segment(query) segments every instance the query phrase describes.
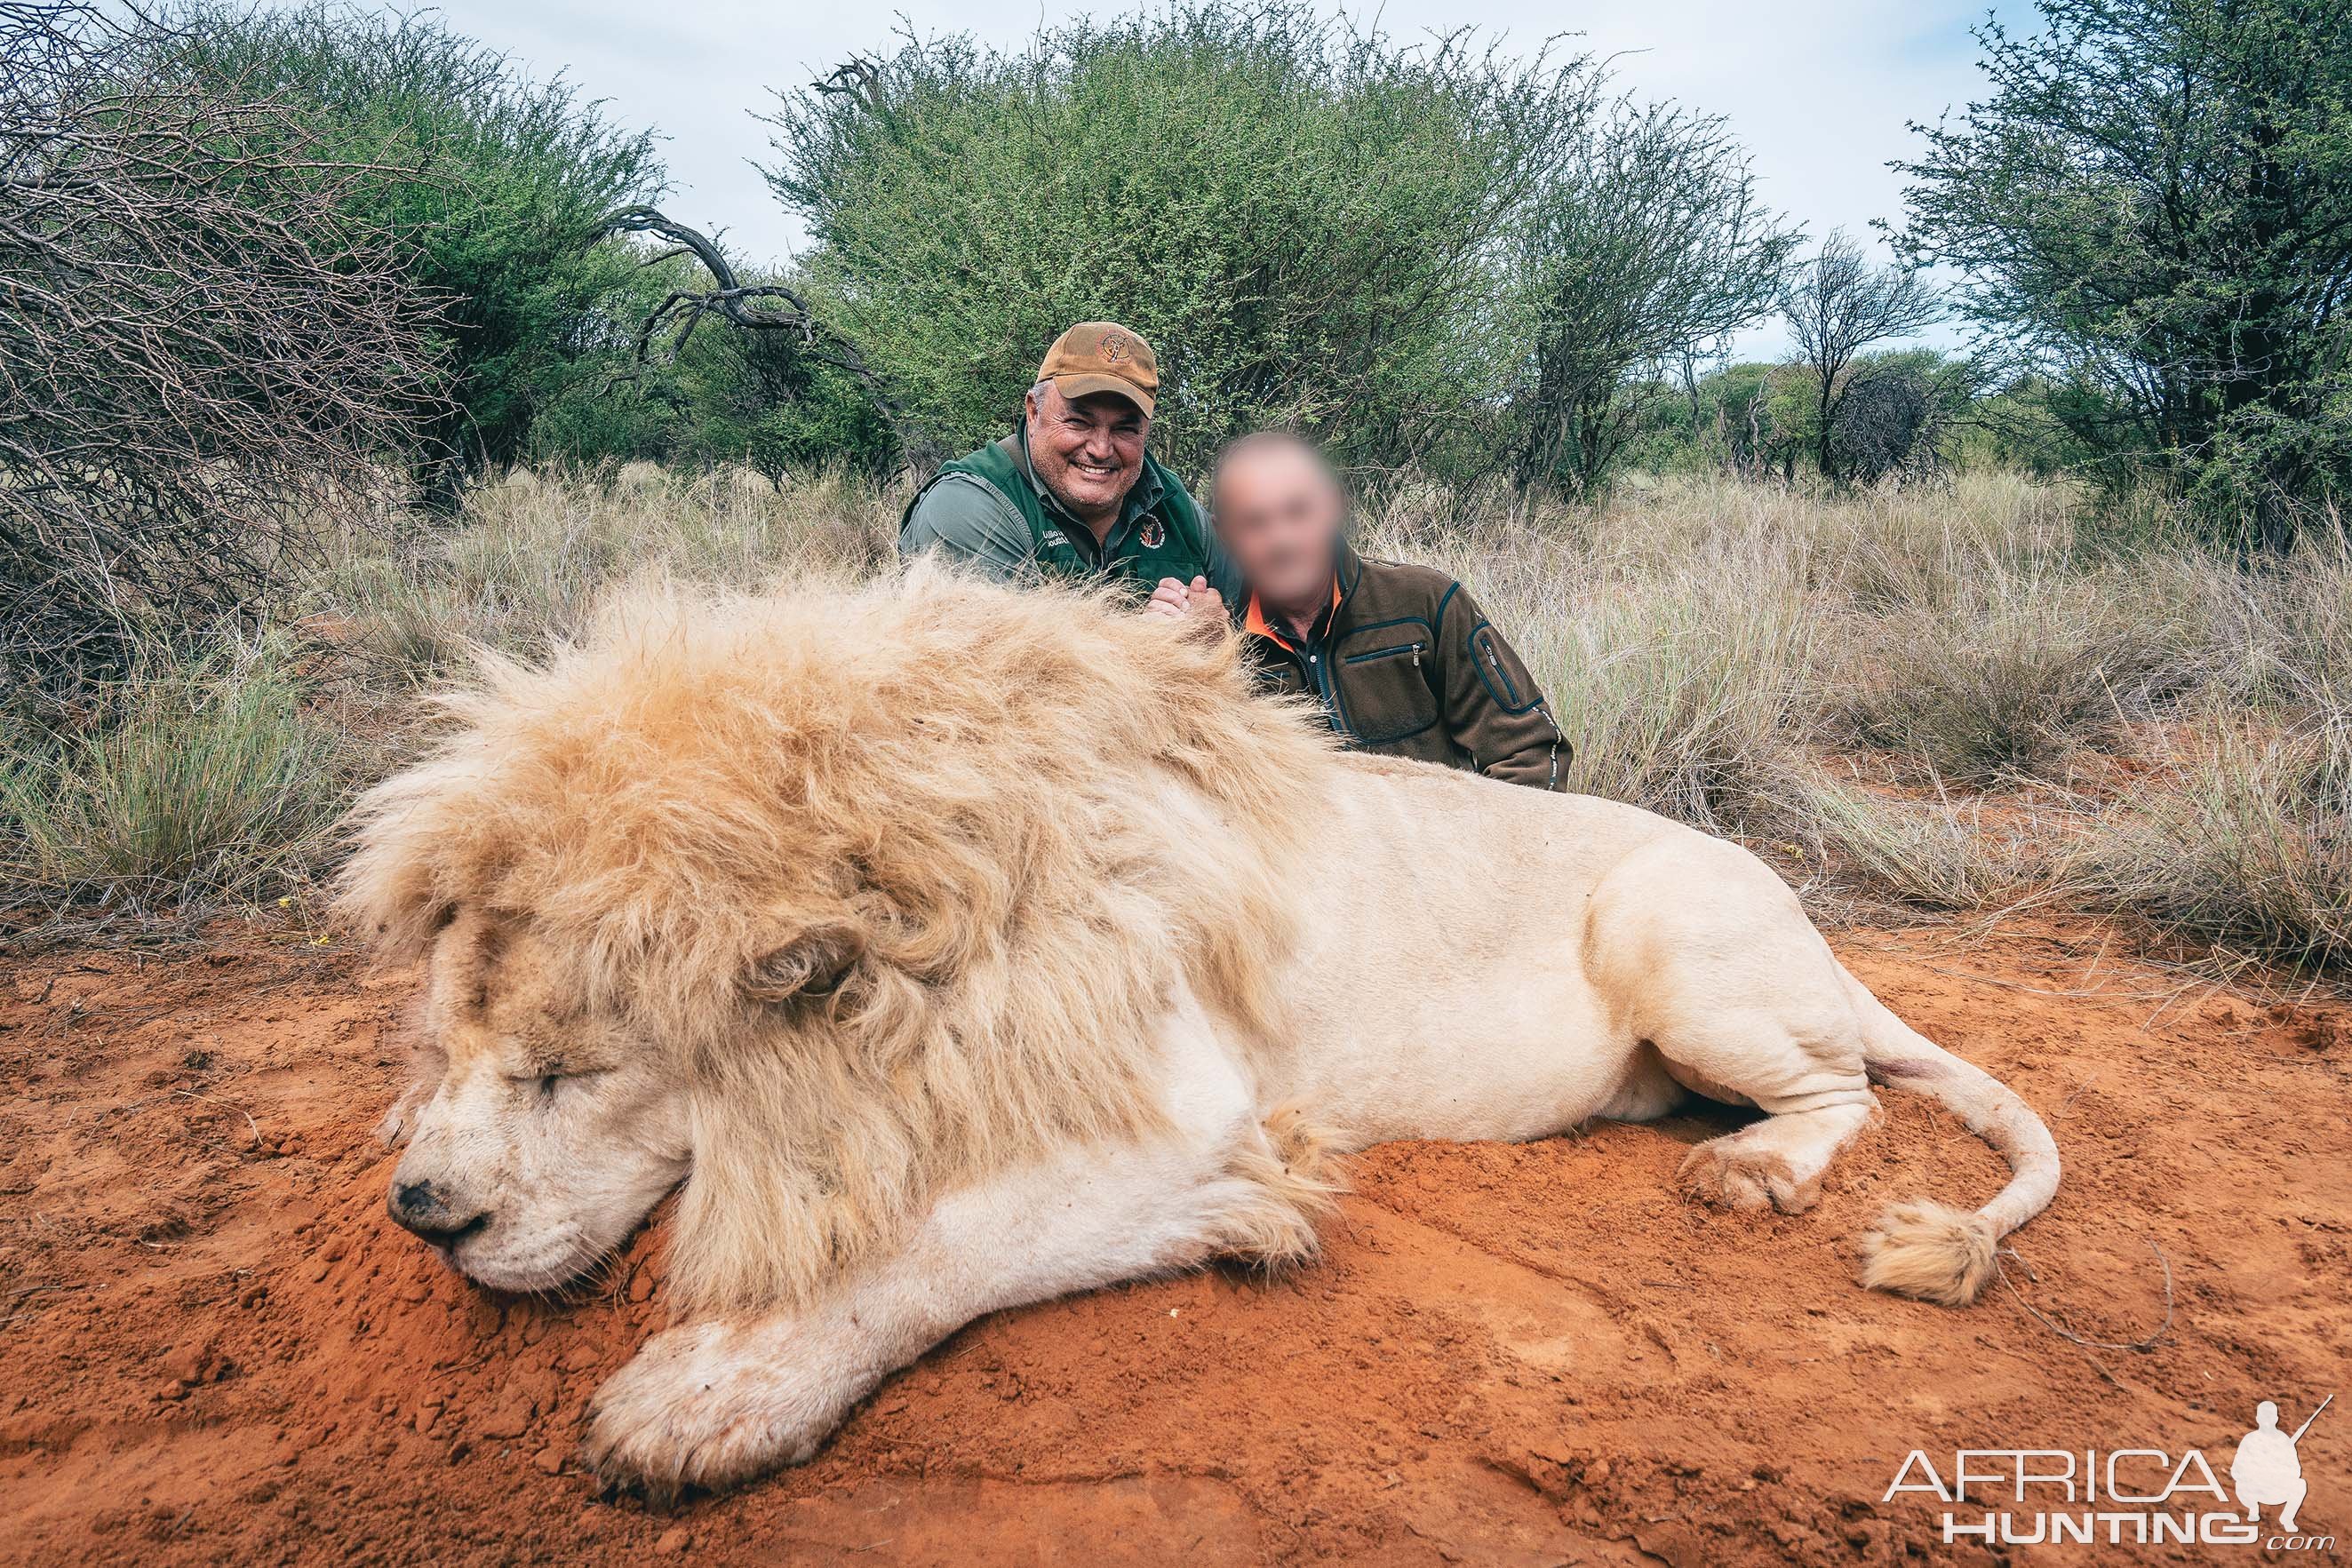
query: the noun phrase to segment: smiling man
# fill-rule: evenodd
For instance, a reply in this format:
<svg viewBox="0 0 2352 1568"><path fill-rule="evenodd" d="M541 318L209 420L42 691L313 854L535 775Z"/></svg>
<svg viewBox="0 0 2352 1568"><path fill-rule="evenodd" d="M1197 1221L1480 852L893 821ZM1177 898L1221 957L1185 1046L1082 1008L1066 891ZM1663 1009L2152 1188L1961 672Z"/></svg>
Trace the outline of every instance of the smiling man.
<svg viewBox="0 0 2352 1568"><path fill-rule="evenodd" d="M1210 486L1216 532L1247 585L1237 596L1247 647L1265 685L1314 698L1331 727L1353 748L1442 763L1542 789L1562 789L1571 750L1527 666L1459 583L1435 568L1359 557L1346 540L1347 496L1338 476L1313 445L1286 432L1265 432L1238 440L1222 455ZM1150 605L1160 614L1183 614L1186 597L1167 585Z"/></svg>
<svg viewBox="0 0 2352 1568"><path fill-rule="evenodd" d="M1110 580L1147 592L1164 582L1181 590L1190 608L1220 615L1238 579L1181 482L1145 451L1158 388L1156 354L1140 336L1116 322L1086 322L1070 328L1049 349L1025 400L1023 421L1008 436L944 466L908 507L898 545L906 557L935 550L999 580Z"/></svg>

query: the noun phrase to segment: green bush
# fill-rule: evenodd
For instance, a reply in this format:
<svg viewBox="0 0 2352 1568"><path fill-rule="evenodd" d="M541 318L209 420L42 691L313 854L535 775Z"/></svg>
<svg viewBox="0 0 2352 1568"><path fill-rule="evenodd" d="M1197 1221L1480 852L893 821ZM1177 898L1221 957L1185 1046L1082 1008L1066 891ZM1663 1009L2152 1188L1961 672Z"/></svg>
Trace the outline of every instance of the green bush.
<svg viewBox="0 0 2352 1568"><path fill-rule="evenodd" d="M797 333L743 329L710 320L670 350L602 367L602 373L576 375L541 408L531 428L531 461L556 465L646 459L689 469L746 465L772 482L841 467L881 478L898 465L897 436L863 382L809 353ZM709 282L688 258L672 257L636 268L597 302L601 316L634 331L672 290L698 291Z"/></svg>
<svg viewBox="0 0 2352 1568"><path fill-rule="evenodd" d="M551 400L625 363L635 319L612 318L601 307L628 293L642 255L627 242L586 243L597 220L616 205L656 195L665 179L651 133L621 130L564 81L530 82L505 56L454 31L437 13L387 14L315 0L285 10L194 1L173 14L173 67L204 82L233 82L293 105L316 131L320 152L375 169L345 197L353 218L405 244L412 279L440 304L437 319L453 366L455 406L435 424L433 479L443 497L457 474L506 463L524 453L534 416Z"/></svg>
<svg viewBox="0 0 2352 1568"><path fill-rule="evenodd" d="M2100 455L2074 435L2061 410L2066 401L2084 395L2085 389L2054 382L2040 374L2020 374L1974 400L1955 434L1953 455L1958 465L1983 468L2008 468L2045 479L2077 471L2097 473Z"/></svg>
<svg viewBox="0 0 2352 1568"><path fill-rule="evenodd" d="M1459 36L1406 47L1280 0L1263 5L1200 5L1045 30L1016 52L997 53L966 37L918 41L783 99L775 117L773 186L814 239L806 277L821 308L891 387L914 423L949 448L974 446L1005 429L1047 343L1075 320L1114 318L1143 332L1161 353L1160 451L1189 467L1233 435L1258 425L1294 424L1328 436L1341 461L1392 464L1433 451L1470 421L1513 367L1496 323L1488 253L1582 122L1597 78L1587 61L1515 63Z"/></svg>
<svg viewBox="0 0 2352 1568"><path fill-rule="evenodd" d="M1844 480L1863 485L1937 478L1960 465L2020 467L1979 424L1979 371L1974 361L1922 349L1858 354L1843 374L1831 439L1832 469ZM1817 374L1809 365L1748 362L1724 364L1677 387L1661 383L1626 396L1643 414L1625 453L1633 465L1655 473L1717 468L1759 476L1796 477L1801 465L1816 463L1820 422Z"/></svg>

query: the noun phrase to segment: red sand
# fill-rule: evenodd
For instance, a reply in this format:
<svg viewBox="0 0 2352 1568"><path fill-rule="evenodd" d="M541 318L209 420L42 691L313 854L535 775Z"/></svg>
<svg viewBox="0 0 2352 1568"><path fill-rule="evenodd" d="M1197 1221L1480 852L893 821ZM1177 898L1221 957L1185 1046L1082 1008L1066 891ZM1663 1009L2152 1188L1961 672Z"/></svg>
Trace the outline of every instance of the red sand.
<svg viewBox="0 0 2352 1568"><path fill-rule="evenodd" d="M1324 1264L1276 1285L1215 1273L1102 1292L980 1322L884 1385L812 1465L666 1515L598 1499L572 1458L585 1397L662 1317L658 1237L639 1242L600 1290L567 1304L495 1298L462 1281L383 1218L388 1157L371 1136L404 1051L409 979L268 936L157 959L118 951L52 956L0 978L0 1558L34 1563L518 1563L672 1553L709 1562L891 1563L1665 1563L1987 1561L1982 1550L1940 1546L1931 1503L1881 1496L1910 1448L2201 1447L2219 1469L2266 1396L2297 1418L2327 1391L2352 1396L2352 1112L2344 1007L2268 1009L2103 954L2100 932L2040 931L1966 941L1937 932L1848 934L1838 945L1857 971L1919 1027L2006 1078L2049 1117L2069 1166L2056 1207L2017 1238L2033 1301L2091 1340L2137 1341L2166 1315L2158 1247L2172 1270L2173 1326L2153 1352L2084 1350L2034 1321L2008 1289L1959 1313L1861 1291L1853 1237L1881 1201L1916 1193L1978 1201L1998 1183L1997 1161L1945 1114L1897 1094L1806 1217L1741 1219L1688 1207L1669 1186L1683 1148L1727 1123L1692 1118L1519 1147L1398 1145L1365 1156ZM2306 1523L2352 1536L2352 1415L2342 1402L2305 1438ZM2166 1548L2149 1559L2210 1562L2218 1552Z"/></svg>

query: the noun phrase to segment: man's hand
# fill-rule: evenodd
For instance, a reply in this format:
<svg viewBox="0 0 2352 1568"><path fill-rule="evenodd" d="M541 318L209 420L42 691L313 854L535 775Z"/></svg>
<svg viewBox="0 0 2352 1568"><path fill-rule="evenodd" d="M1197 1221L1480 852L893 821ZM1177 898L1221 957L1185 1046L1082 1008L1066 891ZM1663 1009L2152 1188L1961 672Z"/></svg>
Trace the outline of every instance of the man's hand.
<svg viewBox="0 0 2352 1568"><path fill-rule="evenodd" d="M1147 612L1181 620L1186 612L1188 591L1184 584L1173 578L1162 578L1145 607Z"/></svg>
<svg viewBox="0 0 2352 1568"><path fill-rule="evenodd" d="M1226 614L1220 592L1203 577L1196 576L1187 591L1186 613L1193 615L1204 615L1222 621Z"/></svg>
<svg viewBox="0 0 2352 1568"><path fill-rule="evenodd" d="M1223 610L1221 595L1203 577L1196 576L1189 586L1173 578L1161 579L1146 607L1149 612L1181 620L1192 615L1211 614L1223 617Z"/></svg>

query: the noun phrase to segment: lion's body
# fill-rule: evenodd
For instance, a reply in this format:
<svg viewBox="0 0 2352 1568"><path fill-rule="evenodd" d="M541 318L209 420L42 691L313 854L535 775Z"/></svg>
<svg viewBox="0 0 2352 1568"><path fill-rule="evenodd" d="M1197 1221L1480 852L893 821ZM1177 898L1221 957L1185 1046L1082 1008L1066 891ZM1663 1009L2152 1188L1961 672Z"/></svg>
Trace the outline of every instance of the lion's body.
<svg viewBox="0 0 2352 1568"><path fill-rule="evenodd" d="M1307 1253L1331 1184L1324 1153L1396 1137L1529 1139L1599 1116L1648 1118L1695 1089L1769 1114L1696 1151L1685 1180L1715 1202L1804 1207L1831 1156L1870 1116L1872 1075L1937 1095L2011 1155L2018 1179L1976 1216L1924 1206L1896 1213L1872 1242L1871 1282L1957 1302L1983 1284L1995 1237L2046 1204L2057 1170L2046 1132L2008 1091L1909 1031L1844 973L1780 881L1746 852L1634 808L1339 753L1289 710L1249 694L1233 649L1070 593L1022 594L921 571L878 588L716 603L654 594L622 609L593 643L535 668L494 664L440 756L379 789L364 807L346 903L396 950L432 951L436 975L458 975L438 1092L421 1114L400 1193L456 1185L494 1084L534 1073L493 1009L460 1016L518 958L593 1023L614 1083L549 1116L675 1081L692 1126L674 1258L686 1299L705 1321L664 1335L607 1389L594 1447L610 1470L658 1482L728 1479L806 1451L871 1381L980 1311L1230 1252L1291 1260ZM515 1249L488 1207L465 1227L436 1222L463 1267L512 1284ZM513 1112L514 1137L580 1139ZM606 1246L617 1218L596 1212L573 1228Z"/></svg>
<svg viewBox="0 0 2352 1568"><path fill-rule="evenodd" d="M1290 1007L1285 1050L1260 1070L1268 1104L1294 1103L1356 1144L1405 1137L1517 1140L1551 1134L1599 1114L1654 1114L1664 1107L1654 1068L1646 1072L1628 1019L1612 1006L1594 970L1591 922L1580 917L1613 865L1660 839L1703 850L1710 841L1661 818L1596 799L1496 788L1474 776L1425 765L1342 760L1324 783L1322 821L1295 898L1324 916L1308 924L1278 986ZM1529 909L1577 912L1572 920L1528 922Z"/></svg>

